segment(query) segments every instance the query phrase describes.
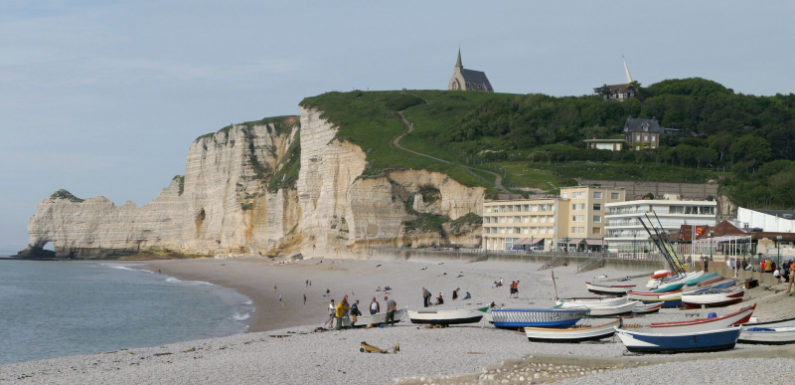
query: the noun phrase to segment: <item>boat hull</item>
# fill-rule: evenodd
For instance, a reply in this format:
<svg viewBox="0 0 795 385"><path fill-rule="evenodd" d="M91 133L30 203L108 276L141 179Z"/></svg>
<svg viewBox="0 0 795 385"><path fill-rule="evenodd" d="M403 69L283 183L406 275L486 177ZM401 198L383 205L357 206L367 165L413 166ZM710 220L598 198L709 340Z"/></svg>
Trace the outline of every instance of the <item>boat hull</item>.
<svg viewBox="0 0 795 385"><path fill-rule="evenodd" d="M710 273L702 275L698 277L692 278L686 281L686 285L688 286L692 286L697 284L703 281L708 280L717 276L717 273L713 272L714 273Z"/></svg>
<svg viewBox="0 0 795 385"><path fill-rule="evenodd" d="M737 289L721 293L712 293L708 292L694 295L682 295L682 302L686 308L715 307L719 307L741 302L743 299L745 291L743 287L736 288Z"/></svg>
<svg viewBox="0 0 795 385"><path fill-rule="evenodd" d="M780 327L776 328L760 327L753 327L749 328L743 327L743 329L738 340L739 343L756 344L781 345L786 344L791 344L795 343L795 327Z"/></svg>
<svg viewBox="0 0 795 385"><path fill-rule="evenodd" d="M412 323L419 324L446 325L473 323L479 322L482 318L484 313L477 310L440 310L436 311L432 310L414 311L408 310L408 316Z"/></svg>
<svg viewBox="0 0 795 385"><path fill-rule="evenodd" d="M618 296L622 296L626 295L627 291L632 289L636 287L636 285L603 285L590 282L586 282L587 290L593 293L598 294L611 295Z"/></svg>
<svg viewBox="0 0 795 385"><path fill-rule="evenodd" d="M748 321L755 310L756 304L746 307L735 312L718 317L683 321L669 322L651 323L649 326L653 329L664 330L668 333L686 333L701 332L706 330L723 329L738 325Z"/></svg>
<svg viewBox="0 0 795 385"><path fill-rule="evenodd" d="M658 303L646 304L639 302L636 307L632 312L636 314L648 314L652 313L657 312L663 307L663 303Z"/></svg>
<svg viewBox="0 0 795 385"><path fill-rule="evenodd" d="M356 324L349 326L356 327L365 327L371 325L375 325L386 324L386 313L382 312L371 315L363 315L358 317ZM406 316L406 309L400 309L395 312L394 323L397 323ZM344 322L342 326L346 326Z"/></svg>
<svg viewBox="0 0 795 385"><path fill-rule="evenodd" d="M680 333L657 333L641 332L618 329L616 333L629 352L652 353L661 353L702 352L726 350L734 348L741 331L740 327L732 327L698 332Z"/></svg>
<svg viewBox="0 0 795 385"><path fill-rule="evenodd" d="M524 328L525 333L529 341L538 342L569 343L574 343L586 341L597 340L609 337L615 334L616 328L621 327L621 320L617 319L608 323L586 327L573 327L564 329L554 328L544 328L528 327Z"/></svg>
<svg viewBox="0 0 795 385"><path fill-rule="evenodd" d="M514 329L528 327L563 328L571 327L580 319L589 313L589 309L493 309L491 313L493 322L495 327Z"/></svg>

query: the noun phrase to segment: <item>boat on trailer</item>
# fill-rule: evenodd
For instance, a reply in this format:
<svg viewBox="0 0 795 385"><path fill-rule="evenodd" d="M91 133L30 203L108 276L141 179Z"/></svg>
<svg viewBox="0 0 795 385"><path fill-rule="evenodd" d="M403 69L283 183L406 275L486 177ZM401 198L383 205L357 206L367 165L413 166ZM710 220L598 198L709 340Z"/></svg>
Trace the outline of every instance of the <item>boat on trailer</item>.
<svg viewBox="0 0 795 385"><path fill-rule="evenodd" d="M636 284L618 285L610 285L591 282L586 282L586 286L587 290L591 292L596 294L600 294L622 296L626 295L627 291L632 289L636 287Z"/></svg>
<svg viewBox="0 0 795 385"><path fill-rule="evenodd" d="M795 318L785 319L765 322L747 323L742 325L742 331L737 342L752 344L790 344L795 343Z"/></svg>
<svg viewBox="0 0 795 385"><path fill-rule="evenodd" d="M674 332L643 329L637 330L616 329L616 333L629 352L650 353L702 352L726 350L733 349L742 330L738 325L733 327L686 332Z"/></svg>
<svg viewBox="0 0 795 385"><path fill-rule="evenodd" d="M705 307L718 307L731 305L742 301L745 293L744 287L739 285L734 287L716 291L709 291L702 293L690 295L682 295L682 302L687 309Z"/></svg>
<svg viewBox="0 0 795 385"><path fill-rule="evenodd" d="M680 321L652 323L648 326L653 329L667 330L669 332L693 332L723 328L727 328L736 325L740 325L748 321L756 308L756 304L742 308L735 312L718 317Z"/></svg>
<svg viewBox="0 0 795 385"><path fill-rule="evenodd" d="M420 310L416 311L410 310L408 312L408 316L412 323L419 324L446 325L473 323L479 322L482 318L484 313L476 309L451 309L447 310Z"/></svg>
<svg viewBox="0 0 795 385"><path fill-rule="evenodd" d="M566 328L525 327L524 330L528 340L538 342L572 343L593 340L597 340L609 337L615 334L615 330L621 327L622 323L621 319L616 319L605 323L596 325L576 325Z"/></svg>
<svg viewBox="0 0 795 385"><path fill-rule="evenodd" d="M590 310L586 308L568 309L512 309L492 309L491 313L494 326L500 328L505 328L514 329L526 327L565 328L573 326L578 321L589 314Z"/></svg>

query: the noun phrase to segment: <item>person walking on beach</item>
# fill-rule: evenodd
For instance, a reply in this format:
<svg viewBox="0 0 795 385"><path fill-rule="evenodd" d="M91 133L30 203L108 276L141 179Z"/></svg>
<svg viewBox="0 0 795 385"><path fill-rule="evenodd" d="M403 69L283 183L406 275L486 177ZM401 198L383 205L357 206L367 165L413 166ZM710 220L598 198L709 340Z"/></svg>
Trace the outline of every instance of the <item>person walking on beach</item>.
<svg viewBox="0 0 795 385"><path fill-rule="evenodd" d="M349 296L345 295L342 301L338 302L335 311L335 320L336 322L335 329L339 331L342 327L342 318L346 315L350 308L348 302L348 297Z"/></svg>
<svg viewBox="0 0 795 385"><path fill-rule="evenodd" d="M307 297L305 293L303 295L303 302L305 306L306 304Z"/></svg>
<svg viewBox="0 0 795 385"><path fill-rule="evenodd" d="M422 288L422 292L424 303L424 307L428 307L430 304L430 300L432 296L432 295L429 290L428 290L424 287Z"/></svg>
<svg viewBox="0 0 795 385"><path fill-rule="evenodd" d="M386 314L385 323L388 325L394 326L394 321L395 323L394 317L396 310L397 306L395 301L385 296L384 299L386 302Z"/></svg>
<svg viewBox="0 0 795 385"><path fill-rule="evenodd" d="M358 316L363 314L359 311L359 300L357 299L351 307L350 310L351 317L352 321L351 326L354 327L358 319Z"/></svg>
<svg viewBox="0 0 795 385"><path fill-rule="evenodd" d="M460 290L460 288L456 288L458 289L453 290L452 295L452 300L456 300L458 297L458 293Z"/></svg>
<svg viewBox="0 0 795 385"><path fill-rule="evenodd" d="M335 311L335 301L331 298L330 303L328 308L329 310L329 318L327 322L329 330L330 329L334 328L333 327Z"/></svg>
<svg viewBox="0 0 795 385"><path fill-rule="evenodd" d="M373 315L379 312L380 312L380 305L376 298L377 297L373 297L369 307L370 307L370 314Z"/></svg>

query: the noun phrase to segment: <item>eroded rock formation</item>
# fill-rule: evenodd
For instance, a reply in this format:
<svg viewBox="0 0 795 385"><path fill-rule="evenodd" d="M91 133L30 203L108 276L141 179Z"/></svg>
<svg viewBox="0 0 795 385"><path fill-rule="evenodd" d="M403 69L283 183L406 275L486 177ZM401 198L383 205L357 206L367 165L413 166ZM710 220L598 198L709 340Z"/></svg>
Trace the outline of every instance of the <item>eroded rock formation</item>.
<svg viewBox="0 0 795 385"><path fill-rule="evenodd" d="M185 255L287 255L300 253L307 257L358 257L364 249L376 246L419 246L453 242L474 247L479 241L479 217L484 195L484 188L468 188L440 173L421 170L391 171L380 177L362 177L367 162L365 154L357 145L336 138L336 127L321 117L321 111L302 109L299 117L273 118L261 122L231 126L199 138L191 144L184 177L178 176L149 204L139 207L130 202L117 206L102 196L82 201L62 189L40 202L28 225L29 245L19 256L42 256L41 247L50 241L54 244L56 257L100 258L144 254Z"/></svg>

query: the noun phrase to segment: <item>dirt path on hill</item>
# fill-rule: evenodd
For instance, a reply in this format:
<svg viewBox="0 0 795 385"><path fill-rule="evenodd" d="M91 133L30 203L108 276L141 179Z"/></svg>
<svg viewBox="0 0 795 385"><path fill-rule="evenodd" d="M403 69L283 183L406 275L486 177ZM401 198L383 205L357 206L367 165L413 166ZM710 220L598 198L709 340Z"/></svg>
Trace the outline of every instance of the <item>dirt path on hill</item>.
<svg viewBox="0 0 795 385"><path fill-rule="evenodd" d="M397 112L405 126L407 127L407 131L393 139L392 144L397 148L403 151L429 159L443 163L457 166L462 168L475 177L487 183L492 185L497 189L505 193L510 193L502 184L502 177L498 174L489 170L481 169L472 167L459 163L449 161L403 147L400 143L400 140L405 136L411 133L414 129L414 126L404 115L402 110ZM489 181L473 171L475 170L484 172L494 176L495 178L494 182Z"/></svg>

